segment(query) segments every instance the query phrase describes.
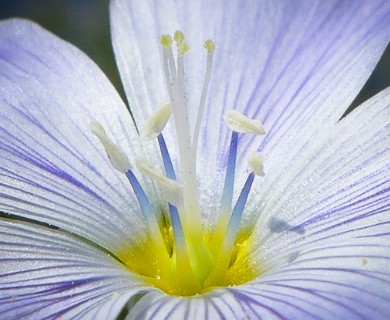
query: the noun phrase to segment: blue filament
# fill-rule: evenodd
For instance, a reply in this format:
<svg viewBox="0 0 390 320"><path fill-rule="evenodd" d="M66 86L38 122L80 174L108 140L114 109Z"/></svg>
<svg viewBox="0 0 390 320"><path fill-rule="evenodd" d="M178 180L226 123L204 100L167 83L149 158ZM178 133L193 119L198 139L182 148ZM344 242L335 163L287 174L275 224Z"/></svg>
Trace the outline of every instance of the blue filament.
<svg viewBox="0 0 390 320"><path fill-rule="evenodd" d="M176 180L176 176L171 159L164 139L162 134L160 133L158 136L158 140L162 157L167 177L173 180Z"/></svg>
<svg viewBox="0 0 390 320"><path fill-rule="evenodd" d="M254 173L253 172L249 174L249 175L241 192L236 204L233 209L228 228L227 233L227 239L231 239L231 241L234 241L236 236L241 219L244 208L255 177Z"/></svg>
<svg viewBox="0 0 390 320"><path fill-rule="evenodd" d="M176 176L171 159L165 141L161 132L158 136L158 140L163 161L166 174L169 179L176 180ZM172 226L174 233L175 240L184 243L184 235L180 218L177 207L169 203L169 208Z"/></svg>
<svg viewBox="0 0 390 320"><path fill-rule="evenodd" d="M137 198L141 208L141 210L148 221L150 221L151 218L155 219L154 211L152 206L150 202L149 201L147 196L136 177L131 170L128 170L125 174L131 184L135 194Z"/></svg>
<svg viewBox="0 0 390 320"><path fill-rule="evenodd" d="M180 218L177 207L173 206L174 205L169 204L169 208L172 226L172 227L174 231L174 235L176 244L180 242L180 243L184 243L184 235L182 226Z"/></svg>
<svg viewBox="0 0 390 320"><path fill-rule="evenodd" d="M224 187L221 206L221 212L227 212L231 210L231 205L233 194L234 178L235 174L236 160L237 153L238 137L238 133L234 131L232 133L229 153L225 179Z"/></svg>

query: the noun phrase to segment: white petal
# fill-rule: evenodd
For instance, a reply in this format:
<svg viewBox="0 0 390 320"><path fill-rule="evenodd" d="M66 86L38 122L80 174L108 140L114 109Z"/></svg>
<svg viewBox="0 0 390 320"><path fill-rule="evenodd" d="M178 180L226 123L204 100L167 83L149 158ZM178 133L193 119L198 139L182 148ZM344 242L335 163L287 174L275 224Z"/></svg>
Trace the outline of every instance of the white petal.
<svg viewBox="0 0 390 320"><path fill-rule="evenodd" d="M289 244L298 250L305 242L324 241L336 242L345 238L370 235L370 229L363 228L381 222L389 222L385 212L389 210L390 186L390 169L389 165L390 153L390 134L389 130L390 116L390 87L373 98L342 120L331 130L325 132L312 147L303 151L301 157L289 170L284 172L283 179L275 181L265 179L259 189L259 193L254 193L248 205L247 212L260 214L255 235L256 243L264 247L271 246L274 254ZM286 223L287 230L273 230L272 222L273 218Z"/></svg>
<svg viewBox="0 0 390 320"><path fill-rule="evenodd" d="M83 236L111 251L119 250L118 246L126 245L145 231L145 225L135 197L125 176L114 170L108 159L103 147L90 130L90 123L94 118L101 123L113 141L132 158L140 154L148 158L148 152L140 146L138 137L128 111L113 87L99 69L81 52L33 23L21 20L9 20L0 24L0 183L0 210L54 225Z"/></svg>
<svg viewBox="0 0 390 320"><path fill-rule="evenodd" d="M4 220L0 220L0 263L1 267L0 280L0 312L3 319L36 319L57 318L98 319L92 315L106 315L103 319L115 319L131 298L148 288L111 256L97 248L83 242L75 237L48 228L25 223Z"/></svg>
<svg viewBox="0 0 390 320"><path fill-rule="evenodd" d="M241 300L241 304L251 319L267 313L271 317L286 319L378 319L383 320L387 319L390 311L390 293L389 288L390 280L390 254L389 237L379 239L352 239L348 241L322 245L302 250L296 260L283 266L279 266L268 272L252 283L231 289L236 298Z"/></svg>
<svg viewBox="0 0 390 320"><path fill-rule="evenodd" d="M143 296L133 307L130 311L126 319L169 319L173 320L178 319L210 319L214 320L223 319L244 319L245 315L239 301L233 295L224 289L217 290L203 295L188 297L180 297L170 296L155 292L151 292Z"/></svg>

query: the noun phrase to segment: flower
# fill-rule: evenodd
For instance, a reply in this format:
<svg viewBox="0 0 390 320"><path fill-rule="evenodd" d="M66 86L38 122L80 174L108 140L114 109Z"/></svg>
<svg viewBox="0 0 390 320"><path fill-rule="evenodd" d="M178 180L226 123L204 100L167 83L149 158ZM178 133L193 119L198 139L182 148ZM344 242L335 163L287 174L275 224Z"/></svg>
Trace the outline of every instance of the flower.
<svg viewBox="0 0 390 320"><path fill-rule="evenodd" d="M0 23L0 209L6 213L0 220L0 312L5 319L77 318L92 319L184 318L341 319L385 319L390 312L389 187L389 88L376 95L343 119L339 119L363 85L390 39L390 4L386 1L193 1L189 2L112 0L110 5L114 51L134 120L107 79L83 53L33 23L17 19ZM224 208L224 184L232 195ZM263 123L265 136L233 132L242 131L264 133L259 120ZM231 166L235 178L224 179ZM197 121L197 112L204 107L202 121ZM168 151L160 135L162 129ZM237 200L240 210L232 209ZM175 175L168 162L172 159Z"/></svg>

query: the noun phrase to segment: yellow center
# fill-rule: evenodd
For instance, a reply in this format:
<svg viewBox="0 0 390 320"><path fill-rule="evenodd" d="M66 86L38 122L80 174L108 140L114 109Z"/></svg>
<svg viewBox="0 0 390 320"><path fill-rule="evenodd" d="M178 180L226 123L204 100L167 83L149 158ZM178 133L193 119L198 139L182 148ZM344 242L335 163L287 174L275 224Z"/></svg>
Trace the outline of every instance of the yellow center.
<svg viewBox="0 0 390 320"><path fill-rule="evenodd" d="M253 279L261 273L260 268L246 256L251 247L250 230L244 230L236 241L227 266L222 269L218 268L218 253L215 255L211 253L213 251L212 246L211 236L206 234L202 236L208 253L207 257L199 254L199 252L192 252L188 250L189 259L192 261L196 260L199 267L195 276L193 269L189 265L179 264L175 252L175 246L172 228L171 226L166 226L161 229L164 239L166 248L166 252L160 250L155 246L151 240L147 238L141 239L132 246L124 249L118 253L118 257L131 272L137 274L146 282L153 286L158 288L171 295L184 296L190 296L204 293L218 287L222 287L238 285ZM193 242L195 238L188 237L187 244L189 247L198 248L200 243ZM209 260L210 256L212 264L210 269ZM168 251L169 259L165 258ZM205 279L202 283L198 278ZM224 239L218 239L221 243ZM215 275L214 270L218 270Z"/></svg>

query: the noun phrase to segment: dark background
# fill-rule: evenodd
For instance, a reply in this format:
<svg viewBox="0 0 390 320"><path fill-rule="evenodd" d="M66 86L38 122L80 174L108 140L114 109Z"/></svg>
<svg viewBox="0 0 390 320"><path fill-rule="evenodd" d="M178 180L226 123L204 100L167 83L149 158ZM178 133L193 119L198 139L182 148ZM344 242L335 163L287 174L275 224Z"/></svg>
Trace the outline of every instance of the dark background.
<svg viewBox="0 0 390 320"><path fill-rule="evenodd" d="M0 19L4 19L12 17L21 17L33 20L62 38L72 43L88 54L100 67L111 80L123 97L123 90L120 83L112 51L110 40L109 19L108 8L109 0L0 0ZM383 89L390 85L390 50L389 46L377 67L359 96L354 101L350 109L356 106Z"/></svg>

